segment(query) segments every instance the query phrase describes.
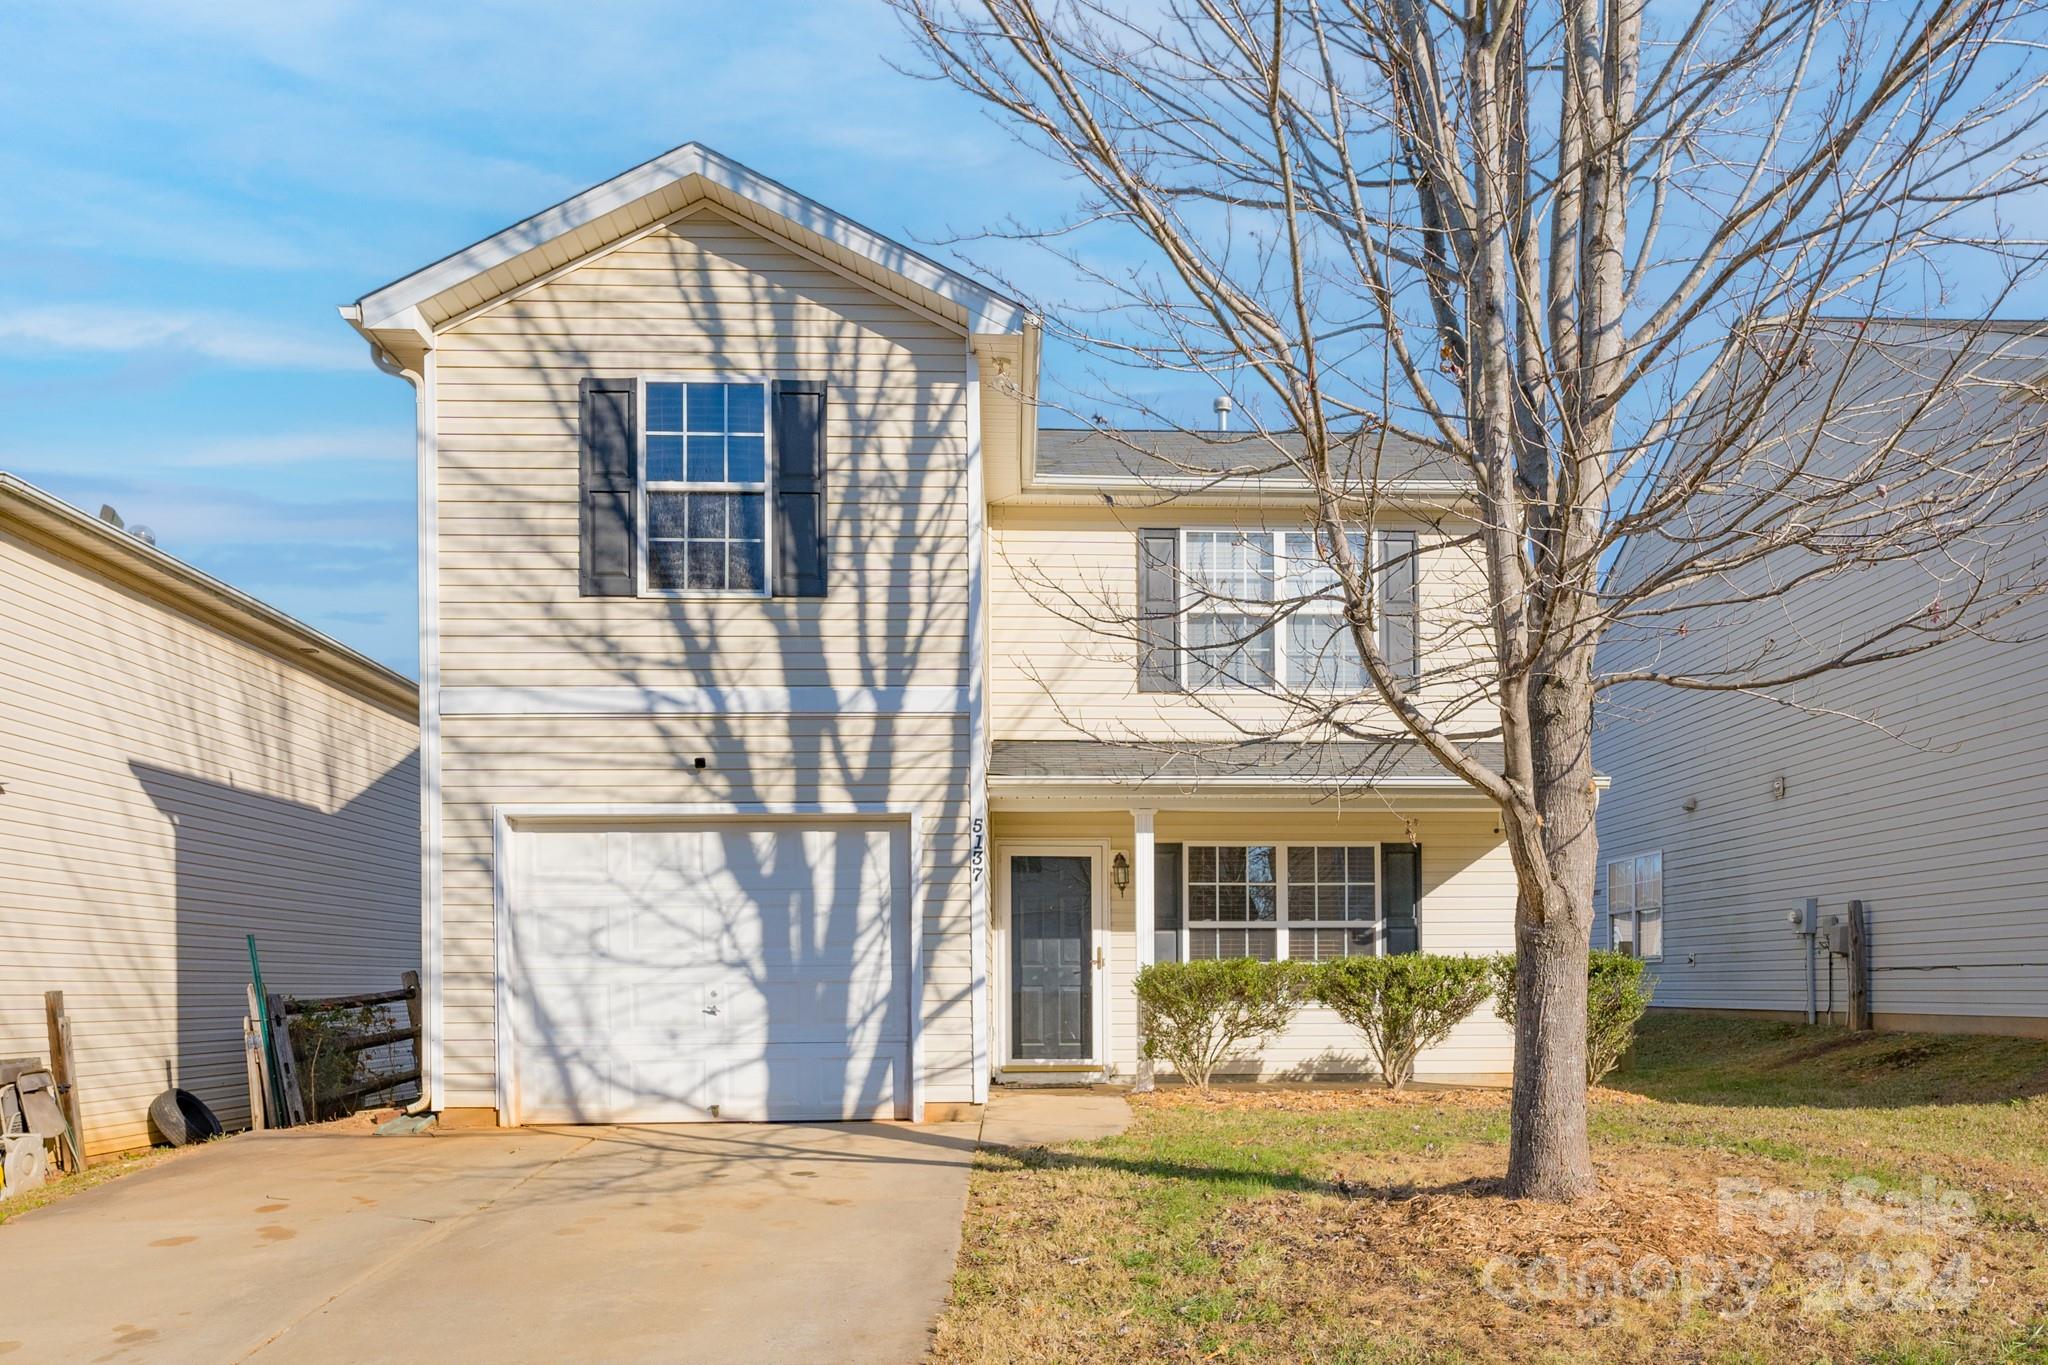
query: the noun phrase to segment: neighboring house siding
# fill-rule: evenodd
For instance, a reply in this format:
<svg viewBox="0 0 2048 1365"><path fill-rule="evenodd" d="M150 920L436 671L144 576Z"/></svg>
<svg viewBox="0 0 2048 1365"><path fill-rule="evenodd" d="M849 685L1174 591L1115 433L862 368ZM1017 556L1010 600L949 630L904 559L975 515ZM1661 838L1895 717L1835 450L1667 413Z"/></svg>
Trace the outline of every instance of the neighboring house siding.
<svg viewBox="0 0 2048 1365"><path fill-rule="evenodd" d="M1593 942L1607 945L1605 866L1611 859L1662 851L1663 955L1653 968L1657 1004L1798 1013L1806 1008L1805 948L1785 916L1808 897L1819 898L1822 916L1844 914L1852 898L1868 906L1873 967L1871 1004L1880 1025L2048 1033L2048 851L2040 815L2048 796L2047 601L2037 600L1992 627L2009 644L1967 638L1916 656L1826 675L1778 693L1793 706L1745 696L1629 684L1605 696L1595 737L1594 762L1613 782L1598 811L1602 872ZM1600 649L1602 673L1649 666L1675 671L1766 654L1786 668L1804 651L1833 651L1885 624L1922 616L1967 592L1930 575L1955 571L1945 558L1848 572L1776 599L1669 619L1660 633L1617 631ZM1959 386L1930 419L1953 431L1984 419L1977 402L1994 403L1992 422L2022 409ZM2034 582L2044 535L2036 521L1992 570ZM1753 589L1782 566L1770 563L1711 590ZM1846 964L1835 961L1835 1007L1847 1008ZM2022 356L1995 362L2023 377L2041 363ZM1883 383L1877 360L1844 387ZM1828 957L1820 956L1820 1005L1827 1008ZM1623 584L1640 570L1626 554L1615 571ZM1804 413L1788 403L1778 414L1795 431Z"/></svg>
<svg viewBox="0 0 2048 1365"><path fill-rule="evenodd" d="M441 680L446 688L519 687L961 689L968 677L967 372L964 337L760 234L706 211L607 253L440 335L437 343ZM443 720L445 1078L438 1099L449 1108L497 1104L491 810L500 804L845 803L917 807L922 816L926 1100L972 1099L968 858L971 729L967 715L446 715ZM583 376L766 376L828 379L829 596L812 600L579 598L577 568L578 400Z"/></svg>
<svg viewBox="0 0 2048 1365"><path fill-rule="evenodd" d="M269 988L304 996L390 988L420 961L417 725L414 718L377 705L47 545L0 532L0 978L0 1056L47 1056L43 991L62 989L72 1025L89 1155L109 1154L150 1144L145 1106L172 1081L202 1097L231 1129L249 1121L241 1029L249 971L244 935L257 935Z"/></svg>
<svg viewBox="0 0 2048 1365"><path fill-rule="evenodd" d="M1512 866L1490 814L1442 812L1412 814L1414 836L1421 842L1423 875L1420 945L1424 952L1465 955L1512 951L1515 881ZM1155 838L1160 843L1406 842L1409 826L1385 811L1164 811L1156 815ZM1305 1009L1283 1034L1227 1069L1272 1079L1321 1075L1362 1076L1375 1070L1357 1034L1327 1009ZM1445 1043L1422 1054L1417 1069L1418 1079L1503 1084L1512 1070L1512 1033L1484 1004ZM993 817L997 875L1007 875L1001 855L1006 841L1107 841L1111 854L1131 856L1134 842L1131 816L1116 812L1037 813L999 810ZM1133 892L1107 888L1111 940L1109 1001L1112 1054L1119 1074L1131 1076L1137 1060ZM1134 793L1133 806L1146 803Z"/></svg>
<svg viewBox="0 0 2048 1365"><path fill-rule="evenodd" d="M1614 784L1599 809L1603 895L1595 942L1606 945L1605 862L1653 849L1663 852L1663 961L1655 966L1658 1004L1802 1012L1806 1003L1804 951L1784 917L1807 896L1820 898L1822 915L1843 914L1851 898L1869 906L1874 970L1872 1004L1877 1014L2048 1021L2048 847L2041 835L2041 812L2048 799L2048 706L2043 706L2042 646L1965 643L1839 678L1804 693L1815 704L1881 717L1883 729L1842 716L1814 715L1739 696L1679 695L1642 686L1619 689L1595 737L1595 762ZM2013 629L2040 637L2048 612L2037 608ZM1846 1007L1846 968L1836 963L1835 1004ZM1827 962L1822 957L1821 996L1826 1006ZM1787 785L1783 800L1771 794L1780 775Z"/></svg>
<svg viewBox="0 0 2048 1365"><path fill-rule="evenodd" d="M1276 507L1265 512L1171 507L1153 509L999 506L991 509L989 562L992 626L990 661L991 722L994 738L1240 739L1263 730L1276 735L1293 720L1285 703L1240 691L1187 694L1138 691L1131 617L1136 610L1138 528L1195 526L1252 530L1298 529L1305 515ZM1483 577L1467 551L1448 545L1446 531L1389 518L1386 527L1419 530L1422 556L1419 576L1422 665L1429 677L1424 705L1471 699L1472 635ZM1355 722L1362 732L1398 730L1376 702L1359 706ZM1483 730L1482 708L1464 708L1455 717L1460 729Z"/></svg>

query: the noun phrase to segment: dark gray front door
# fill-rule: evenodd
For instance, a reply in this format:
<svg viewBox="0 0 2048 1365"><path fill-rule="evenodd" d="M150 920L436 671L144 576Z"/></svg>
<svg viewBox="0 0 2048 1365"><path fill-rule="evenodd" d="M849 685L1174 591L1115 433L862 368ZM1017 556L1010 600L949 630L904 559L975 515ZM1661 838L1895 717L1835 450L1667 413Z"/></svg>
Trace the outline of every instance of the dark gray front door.
<svg viewBox="0 0 2048 1365"><path fill-rule="evenodd" d="M1015 855L1010 858L1010 917L1012 1001L1012 1057L1017 1060L1089 1060L1092 1054L1091 859L1086 856Z"/></svg>

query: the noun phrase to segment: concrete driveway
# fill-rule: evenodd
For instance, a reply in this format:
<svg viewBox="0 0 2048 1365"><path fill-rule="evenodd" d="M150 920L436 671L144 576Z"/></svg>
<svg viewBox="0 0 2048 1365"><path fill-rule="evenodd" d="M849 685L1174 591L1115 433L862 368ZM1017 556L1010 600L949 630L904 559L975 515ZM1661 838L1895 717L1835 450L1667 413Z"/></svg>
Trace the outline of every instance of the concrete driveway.
<svg viewBox="0 0 2048 1365"><path fill-rule="evenodd" d="M953 1271L975 1125L804 1124L530 1129L399 1138L305 1134L245 1135L0 1225L0 1361L358 1361L369 1358L620 1361L909 1362L921 1359Z"/></svg>

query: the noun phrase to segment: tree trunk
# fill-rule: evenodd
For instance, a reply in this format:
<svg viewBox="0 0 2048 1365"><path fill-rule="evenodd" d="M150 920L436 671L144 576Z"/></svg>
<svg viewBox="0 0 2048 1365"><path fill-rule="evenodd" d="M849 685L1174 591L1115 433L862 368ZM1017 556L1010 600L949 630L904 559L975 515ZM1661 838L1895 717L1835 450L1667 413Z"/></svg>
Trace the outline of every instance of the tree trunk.
<svg viewBox="0 0 2048 1365"><path fill-rule="evenodd" d="M1514 1104L1506 1188L1511 1197L1563 1201L1581 1199L1595 1188L1587 1126L1586 1041L1587 980L1592 891L1598 859L1594 825L1595 788L1590 753L1590 682L1584 662L1573 660L1564 673L1532 678L1530 706L1536 804L1543 823L1538 832L1547 860L1544 884L1520 888L1516 921Z"/></svg>

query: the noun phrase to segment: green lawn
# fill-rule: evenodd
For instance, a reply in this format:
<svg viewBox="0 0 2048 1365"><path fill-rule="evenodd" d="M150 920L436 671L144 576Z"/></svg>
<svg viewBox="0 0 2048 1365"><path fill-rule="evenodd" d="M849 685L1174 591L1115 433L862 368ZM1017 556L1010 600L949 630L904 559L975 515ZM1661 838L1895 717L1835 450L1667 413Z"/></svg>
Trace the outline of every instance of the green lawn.
<svg viewBox="0 0 2048 1365"><path fill-rule="evenodd" d="M1389 1096L1373 1090L1242 1088L1209 1100L1174 1090L1138 1102L1135 1125L1123 1137L1051 1151L985 1151L978 1160L952 1300L934 1343L940 1361L1188 1360L1373 1362L1461 1360L2048 1361L2048 1042L1843 1032L1661 1014L1650 1017L1631 1065L1596 1096L1594 1126L1601 1195L1572 1209L1502 1200L1493 1183L1505 1164L1505 1098L1476 1092Z"/></svg>

